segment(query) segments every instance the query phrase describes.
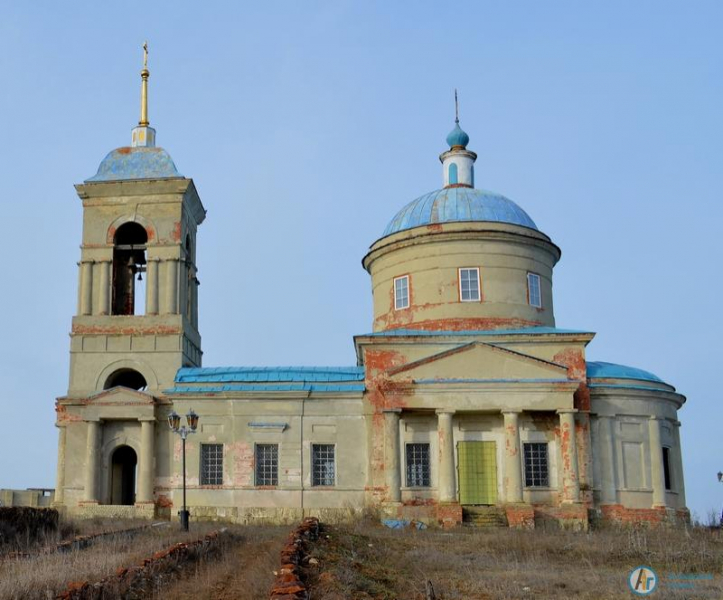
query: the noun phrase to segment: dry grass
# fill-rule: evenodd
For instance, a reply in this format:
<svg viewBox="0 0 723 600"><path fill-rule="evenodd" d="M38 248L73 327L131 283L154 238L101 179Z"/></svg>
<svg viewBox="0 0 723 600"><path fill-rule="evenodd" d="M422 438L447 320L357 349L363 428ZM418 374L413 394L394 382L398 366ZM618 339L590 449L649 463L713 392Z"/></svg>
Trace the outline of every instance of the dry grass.
<svg viewBox="0 0 723 600"><path fill-rule="evenodd" d="M426 580L432 581L438 599L449 600L547 598L615 599L632 597L625 578L630 569L642 564L652 566L661 578L661 598L723 598L722 564L723 536L705 529L603 530L586 534L561 531L519 531L504 529L459 529L452 531L426 530L391 530L366 523L351 527L327 527L323 540L312 553L321 560L321 571L311 575L312 595L317 598L335 599L423 599ZM672 574L714 574L714 580L695 580L689 590L675 590L666 581Z"/></svg>
<svg viewBox="0 0 723 600"><path fill-rule="evenodd" d="M86 549L44 554L33 554L29 558L9 559L0 562L0 598L9 600L42 599L51 598L73 581L96 581L115 573L119 567L133 565L176 542L196 539L219 527L215 524L195 524L189 533L179 532L178 525L165 525L146 529L129 534L120 533L116 535L99 538ZM79 530L92 534L101 523L97 522L80 525ZM115 521L115 529L126 529L138 524L131 521Z"/></svg>
<svg viewBox="0 0 723 600"><path fill-rule="evenodd" d="M234 528L234 534L229 540L223 551L195 564L190 573L168 586L156 591L154 598L171 598L178 600L202 599L207 600L268 600L269 590L274 580L274 571L279 568L279 552L289 533L289 526L248 526Z"/></svg>

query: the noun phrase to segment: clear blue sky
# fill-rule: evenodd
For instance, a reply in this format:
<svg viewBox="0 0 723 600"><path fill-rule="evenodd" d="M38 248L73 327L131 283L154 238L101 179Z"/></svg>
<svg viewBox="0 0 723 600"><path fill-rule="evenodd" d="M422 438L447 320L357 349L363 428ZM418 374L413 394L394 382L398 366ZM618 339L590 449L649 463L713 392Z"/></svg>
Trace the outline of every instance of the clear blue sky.
<svg viewBox="0 0 723 600"><path fill-rule="evenodd" d="M209 214L198 236L201 323L205 365L258 364L354 364L352 335L371 330L371 284L359 261L401 205L442 185L438 156L453 122L453 88L460 88L462 123L478 155L477 184L515 199L564 251L554 279L557 326L598 331L587 357L638 366L658 374L689 398L681 417L688 505L701 516L723 504L723 489L714 476L723 467L720 388L723 287L720 266L723 112L722 2L718 1L656 2L342 2L12 2L0 0L0 115L3 233L0 237L4 284L0 302L4 343L0 345L0 401L4 414L0 450L0 487L54 486L56 442L53 404L67 389L70 320L75 309L82 208L72 186L93 175L108 150L130 143L130 130L137 121L142 41L150 40L150 120L181 173L194 179Z"/></svg>

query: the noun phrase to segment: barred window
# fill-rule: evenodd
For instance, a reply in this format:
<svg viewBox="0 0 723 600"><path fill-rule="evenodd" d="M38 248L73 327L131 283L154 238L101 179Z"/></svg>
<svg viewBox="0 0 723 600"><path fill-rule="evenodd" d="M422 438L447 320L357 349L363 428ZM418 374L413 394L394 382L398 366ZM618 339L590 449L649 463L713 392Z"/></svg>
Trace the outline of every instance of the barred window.
<svg viewBox="0 0 723 600"><path fill-rule="evenodd" d="M394 279L394 292L395 310L404 309L409 307L409 276L402 276Z"/></svg>
<svg viewBox="0 0 723 600"><path fill-rule="evenodd" d="M524 443L524 450L525 472L525 485L528 487L549 487L548 450L547 443Z"/></svg>
<svg viewBox="0 0 723 600"><path fill-rule="evenodd" d="M406 445L406 460L407 482L407 487L428 487L431 485L430 478L430 444L426 443L410 443Z"/></svg>
<svg viewBox="0 0 723 600"><path fill-rule="evenodd" d="M480 301L480 291L479 268L459 268L459 274L460 296L461 301Z"/></svg>
<svg viewBox="0 0 723 600"><path fill-rule="evenodd" d="M527 273L528 287L528 301L530 305L538 308L542 308L540 281L540 275L533 273Z"/></svg>
<svg viewBox="0 0 723 600"><path fill-rule="evenodd" d="M223 444L201 444L201 485L223 485Z"/></svg>
<svg viewBox="0 0 723 600"><path fill-rule="evenodd" d="M312 486L335 486L335 446L332 444L312 444Z"/></svg>
<svg viewBox="0 0 723 600"><path fill-rule="evenodd" d="M274 486L278 485L278 444L256 444L255 449L255 486Z"/></svg>

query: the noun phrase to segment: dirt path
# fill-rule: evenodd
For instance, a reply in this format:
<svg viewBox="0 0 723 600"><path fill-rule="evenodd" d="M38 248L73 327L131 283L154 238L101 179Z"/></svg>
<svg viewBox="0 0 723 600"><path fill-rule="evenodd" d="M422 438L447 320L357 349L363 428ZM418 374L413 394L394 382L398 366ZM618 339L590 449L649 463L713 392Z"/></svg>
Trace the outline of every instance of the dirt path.
<svg viewBox="0 0 723 600"><path fill-rule="evenodd" d="M154 598L173 598L173 600L188 600L202 598L210 600L236 600L240 598L251 600L268 599L269 590L274 580L274 571L278 569L280 551L288 534L288 527L254 527L240 533L225 548L222 553L196 565L193 574L164 587Z"/></svg>

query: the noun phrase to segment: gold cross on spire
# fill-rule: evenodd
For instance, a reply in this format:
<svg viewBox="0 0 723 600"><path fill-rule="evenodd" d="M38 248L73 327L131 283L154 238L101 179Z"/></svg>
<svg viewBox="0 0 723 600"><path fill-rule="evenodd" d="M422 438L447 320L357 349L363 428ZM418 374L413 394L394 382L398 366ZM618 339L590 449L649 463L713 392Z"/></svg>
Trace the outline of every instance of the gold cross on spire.
<svg viewBox="0 0 723 600"><path fill-rule="evenodd" d="M143 45L144 57L144 64L143 69L141 72L142 81L141 96L141 113L140 115L139 126L146 127L149 125L148 114L148 80L149 76L148 63L148 44L146 40Z"/></svg>

